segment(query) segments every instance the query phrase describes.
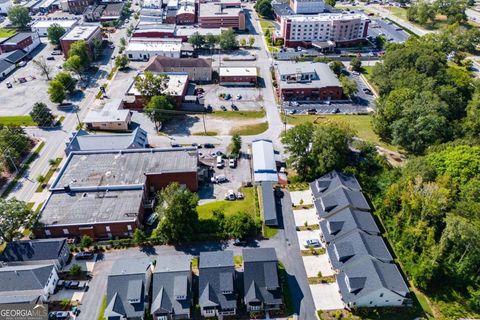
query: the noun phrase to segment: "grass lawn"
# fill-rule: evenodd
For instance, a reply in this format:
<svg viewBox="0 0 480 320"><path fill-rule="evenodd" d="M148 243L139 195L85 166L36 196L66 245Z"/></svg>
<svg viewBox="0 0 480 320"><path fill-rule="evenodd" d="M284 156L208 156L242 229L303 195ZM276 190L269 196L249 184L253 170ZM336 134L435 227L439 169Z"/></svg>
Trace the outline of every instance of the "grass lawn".
<svg viewBox="0 0 480 320"><path fill-rule="evenodd" d="M14 35L15 34L15 30L8 29L2 28L0 28L0 38L7 38Z"/></svg>
<svg viewBox="0 0 480 320"><path fill-rule="evenodd" d="M34 121L32 119L30 115L25 115L27 116L4 116L0 117L0 124L5 125L26 126L34 126L36 125Z"/></svg>
<svg viewBox="0 0 480 320"><path fill-rule="evenodd" d="M99 314L97 318L97 320L105 320L104 313L106 309L107 305L107 299L106 295L104 295L100 309Z"/></svg>
<svg viewBox="0 0 480 320"><path fill-rule="evenodd" d="M222 200L211 202L201 205L197 207L197 211L200 219L208 219L212 218L212 210L222 210L226 216L232 215L242 211L247 213L255 218L257 209L255 202L255 194L254 196L255 189L252 187L245 188L241 188L241 191L244 195L245 199L241 200L232 201Z"/></svg>
<svg viewBox="0 0 480 320"><path fill-rule="evenodd" d="M268 29L272 30L271 31L275 30L275 28L274 24L272 20L260 19L259 22L263 32L264 32Z"/></svg>
<svg viewBox="0 0 480 320"><path fill-rule="evenodd" d="M265 116L265 112L266 111L263 110L259 111L219 111L211 113L210 115L217 118L233 119L242 118L253 119L264 118Z"/></svg>
<svg viewBox="0 0 480 320"><path fill-rule="evenodd" d="M385 148L394 151L398 151L398 147L390 145L380 140L380 138L375 133L371 122L372 116L370 115L321 115L323 116L315 115L300 115L298 116L287 116L288 122L290 124L299 124L307 122L312 122L316 124L324 122L338 122L346 124L352 129L356 132L356 136L363 140Z"/></svg>
<svg viewBox="0 0 480 320"><path fill-rule="evenodd" d="M266 226L268 225L264 225L263 228L263 236L266 238L271 238L275 236L277 234L278 230L277 228Z"/></svg>
<svg viewBox="0 0 480 320"><path fill-rule="evenodd" d="M231 135L237 134L240 135L256 135L261 133L267 130L268 128L268 122L264 122L260 123L248 125L247 125L232 129L230 132Z"/></svg>
<svg viewBox="0 0 480 320"><path fill-rule="evenodd" d="M197 136L216 136L219 134L215 131L208 131L204 132L200 132L192 133L192 135Z"/></svg>
<svg viewBox="0 0 480 320"><path fill-rule="evenodd" d="M395 16L399 18L404 20L408 20L407 17L407 11L405 8L395 7L389 7L388 10Z"/></svg>
<svg viewBox="0 0 480 320"><path fill-rule="evenodd" d="M241 267L243 264L243 256L239 255L235 255L237 256L234 256L234 263L236 267Z"/></svg>

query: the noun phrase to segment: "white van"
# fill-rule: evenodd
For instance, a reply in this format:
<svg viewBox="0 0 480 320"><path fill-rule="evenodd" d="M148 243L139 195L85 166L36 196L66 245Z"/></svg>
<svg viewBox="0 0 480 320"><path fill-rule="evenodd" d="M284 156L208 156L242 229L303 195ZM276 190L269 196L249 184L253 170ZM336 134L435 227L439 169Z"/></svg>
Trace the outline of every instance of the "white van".
<svg viewBox="0 0 480 320"><path fill-rule="evenodd" d="M216 167L219 168L223 168L224 164L224 162L222 158L222 156L217 156L216 161Z"/></svg>

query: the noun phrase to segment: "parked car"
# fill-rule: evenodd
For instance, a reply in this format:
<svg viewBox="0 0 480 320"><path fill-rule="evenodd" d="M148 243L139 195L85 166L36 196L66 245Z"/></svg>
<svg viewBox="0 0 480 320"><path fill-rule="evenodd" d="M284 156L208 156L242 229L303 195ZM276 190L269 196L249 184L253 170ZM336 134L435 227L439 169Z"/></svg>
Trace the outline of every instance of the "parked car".
<svg viewBox="0 0 480 320"><path fill-rule="evenodd" d="M235 246L247 246L247 241L238 239L234 239L233 244Z"/></svg>
<svg viewBox="0 0 480 320"><path fill-rule="evenodd" d="M62 55L62 51L59 50L55 50L51 52L51 55Z"/></svg>
<svg viewBox="0 0 480 320"><path fill-rule="evenodd" d="M6 83L7 88L11 88L14 86L9 82Z"/></svg>
<svg viewBox="0 0 480 320"><path fill-rule="evenodd" d="M209 103L205 109L207 112L212 112L213 110L212 106L211 106Z"/></svg>
<svg viewBox="0 0 480 320"><path fill-rule="evenodd" d="M241 192L237 192L236 197L236 199L241 200L245 199L244 198L244 194Z"/></svg>
<svg viewBox="0 0 480 320"><path fill-rule="evenodd" d="M222 109L220 110L227 111L227 108L223 105L222 104L220 108Z"/></svg>
<svg viewBox="0 0 480 320"><path fill-rule="evenodd" d="M291 109L286 112L290 115L292 115L296 114L297 110L296 112L296 109Z"/></svg>
<svg viewBox="0 0 480 320"><path fill-rule="evenodd" d="M218 168L222 168L224 167L224 163L223 159L221 155L217 155L216 160L216 167Z"/></svg>
<svg viewBox="0 0 480 320"><path fill-rule="evenodd" d="M309 239L304 241L303 245L305 248L314 247L320 247L321 245L319 240L317 239Z"/></svg>
<svg viewBox="0 0 480 320"><path fill-rule="evenodd" d="M235 168L237 164L236 165L236 160L234 159L230 159L229 162L229 167L231 168Z"/></svg>
<svg viewBox="0 0 480 320"><path fill-rule="evenodd" d="M212 183L222 183L227 181L227 179L225 175L219 175L212 177L211 180Z"/></svg>
<svg viewBox="0 0 480 320"><path fill-rule="evenodd" d="M232 104L231 105L231 109L235 111L238 111L238 107L236 105Z"/></svg>
<svg viewBox="0 0 480 320"><path fill-rule="evenodd" d="M80 252L75 255L75 259L78 260L89 260L93 258L94 256L94 254L90 252Z"/></svg>
<svg viewBox="0 0 480 320"><path fill-rule="evenodd" d="M59 280L57 283L57 287L60 288L64 287L65 283L65 281L63 280Z"/></svg>
<svg viewBox="0 0 480 320"><path fill-rule="evenodd" d="M373 95L372 91L368 88L363 88L362 90L365 94L372 95Z"/></svg>
<svg viewBox="0 0 480 320"><path fill-rule="evenodd" d="M242 95L238 94L236 98L238 99L236 100L241 100L242 99Z"/></svg>
<svg viewBox="0 0 480 320"><path fill-rule="evenodd" d="M227 100L231 99L231 94L227 93L226 95L225 93L224 99Z"/></svg>
<svg viewBox="0 0 480 320"><path fill-rule="evenodd" d="M236 196L233 190L228 190L226 194L225 195L225 200L233 201L236 200Z"/></svg>
<svg viewBox="0 0 480 320"><path fill-rule="evenodd" d="M312 108L313 109L308 109L307 112L308 114L313 115L317 113L317 110Z"/></svg>
<svg viewBox="0 0 480 320"><path fill-rule="evenodd" d="M69 312L63 311L52 311L54 312L50 312L48 316L48 319L55 320L66 320L70 319L70 315Z"/></svg>
<svg viewBox="0 0 480 320"><path fill-rule="evenodd" d="M210 143L207 143L203 145L205 149L206 148L215 148L215 146L214 145Z"/></svg>
<svg viewBox="0 0 480 320"><path fill-rule="evenodd" d="M51 56L49 56L45 59L50 61L55 60L55 57Z"/></svg>

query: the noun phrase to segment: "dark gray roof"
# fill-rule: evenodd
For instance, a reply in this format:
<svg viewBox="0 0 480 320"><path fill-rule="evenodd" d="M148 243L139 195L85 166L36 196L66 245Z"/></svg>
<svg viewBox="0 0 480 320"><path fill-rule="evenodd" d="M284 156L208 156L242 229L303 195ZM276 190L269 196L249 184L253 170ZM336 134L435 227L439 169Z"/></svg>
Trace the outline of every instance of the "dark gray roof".
<svg viewBox="0 0 480 320"><path fill-rule="evenodd" d="M371 234L379 234L380 232L370 212L356 210L350 208L346 208L329 217L320 221L320 226L324 240L328 243L333 240L341 237L354 229L359 229Z"/></svg>
<svg viewBox="0 0 480 320"><path fill-rule="evenodd" d="M20 32L22 33L18 33L7 39L2 42L1 43L1 44L6 45L15 45L24 40L30 37L32 37L33 33L29 32Z"/></svg>
<svg viewBox="0 0 480 320"><path fill-rule="evenodd" d="M276 16L286 16L295 14L295 12L290 8L289 3L285 2L278 2L272 1L271 6L272 4L272 9Z"/></svg>
<svg viewBox="0 0 480 320"><path fill-rule="evenodd" d="M191 284L191 257L179 255L177 256L169 256L163 257L157 261L156 267L152 279L152 302L151 311L152 315L165 315L169 314L182 315L189 315L192 297Z"/></svg>
<svg viewBox="0 0 480 320"><path fill-rule="evenodd" d="M0 60L4 60L13 64L19 63L22 59L26 57L28 54L23 50L18 49L10 52L5 53L0 55Z"/></svg>
<svg viewBox="0 0 480 320"><path fill-rule="evenodd" d="M263 181L261 184L261 192L262 198L261 196L262 202L261 200L263 216L265 224L271 226L277 226L278 224L276 205L273 189L273 182L267 181Z"/></svg>
<svg viewBox="0 0 480 320"><path fill-rule="evenodd" d="M282 296L279 282L277 266L278 261L276 255L275 249L271 248L259 248L257 249L243 249L244 265L244 272L243 276L244 284L244 299L246 304L253 301L257 302L261 302L269 304L282 304Z"/></svg>
<svg viewBox="0 0 480 320"><path fill-rule="evenodd" d="M404 280L395 264L382 262L367 256L365 256L345 266L336 278L344 303L354 303L359 299L381 289L386 289L398 294L399 298L406 297L409 292Z"/></svg>
<svg viewBox="0 0 480 320"><path fill-rule="evenodd" d="M314 201L315 206L318 214L320 218L326 218L341 210L345 208L352 208L364 211L370 211L370 207L367 202L362 192L341 187L321 196Z"/></svg>
<svg viewBox="0 0 480 320"><path fill-rule="evenodd" d="M132 260L118 260L114 265L107 281L107 307L105 311L105 316L107 320L116 319L121 315L125 315L129 318L142 317L144 313L145 298L148 293L148 288L145 288L146 284L146 273L151 264L150 259L140 259Z"/></svg>
<svg viewBox="0 0 480 320"><path fill-rule="evenodd" d="M327 247L327 249L331 263L334 269L340 269L362 256L368 255L380 260L387 262L393 261L393 259L381 236L375 235L371 235L357 229L355 229L346 235L331 242Z"/></svg>
<svg viewBox="0 0 480 320"><path fill-rule="evenodd" d="M130 133L108 134L91 134L83 130L80 130L75 133L67 145L66 153L68 154L72 151L90 151L117 150L132 149L145 148L146 144L148 144L147 132L139 127Z"/></svg>
<svg viewBox="0 0 480 320"><path fill-rule="evenodd" d="M0 73L2 73L7 70L11 68L13 64L13 63L10 62L2 59L0 59Z"/></svg>
<svg viewBox="0 0 480 320"><path fill-rule="evenodd" d="M233 251L218 251L216 252L204 252L200 253L199 280L199 303L201 307L217 307L221 309L229 309L236 308L237 304L235 284L235 274L233 256Z"/></svg>
<svg viewBox="0 0 480 320"><path fill-rule="evenodd" d="M312 192L314 199L316 199L323 195L335 190L340 187L345 187L349 189L354 190L361 191L361 187L357 180L353 175L341 173L335 170L334 170L314 181L310 183L310 188Z"/></svg>
<svg viewBox="0 0 480 320"><path fill-rule="evenodd" d="M0 268L0 292L10 291L13 292L39 290L43 290L47 283L54 267L53 265L30 265L28 266L13 266Z"/></svg>
<svg viewBox="0 0 480 320"><path fill-rule="evenodd" d="M50 239L28 240L15 241L8 243L2 254L0 254L0 261L8 262L33 261L51 260L58 259L64 246L67 245L65 237L58 239Z"/></svg>

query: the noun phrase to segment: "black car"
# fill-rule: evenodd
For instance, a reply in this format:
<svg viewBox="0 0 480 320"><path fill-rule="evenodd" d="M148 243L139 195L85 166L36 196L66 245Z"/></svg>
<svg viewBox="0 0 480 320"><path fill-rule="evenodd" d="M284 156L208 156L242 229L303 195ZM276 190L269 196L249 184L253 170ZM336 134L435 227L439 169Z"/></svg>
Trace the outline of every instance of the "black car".
<svg viewBox="0 0 480 320"><path fill-rule="evenodd" d="M212 106L209 104L205 109L206 112L212 112L213 110Z"/></svg>
<svg viewBox="0 0 480 320"><path fill-rule="evenodd" d="M179 148L183 146L179 144L178 144L171 144L171 147L174 148Z"/></svg>
<svg viewBox="0 0 480 320"><path fill-rule="evenodd" d="M78 289L80 286L80 282L78 281L68 281L67 283L66 281L65 288L68 289Z"/></svg>
<svg viewBox="0 0 480 320"><path fill-rule="evenodd" d="M368 88L364 88L362 89L365 94L372 95L373 94L371 90Z"/></svg>
<svg viewBox="0 0 480 320"><path fill-rule="evenodd" d="M220 110L227 111L227 109L223 104L220 108L222 109Z"/></svg>
<svg viewBox="0 0 480 320"><path fill-rule="evenodd" d="M247 241L238 239L234 239L233 244L235 246L243 246L241 247L247 246Z"/></svg>
<svg viewBox="0 0 480 320"><path fill-rule="evenodd" d="M309 114L316 114L317 112L317 110L312 108L313 109L308 109L307 112Z"/></svg>
<svg viewBox="0 0 480 320"><path fill-rule="evenodd" d="M94 256L94 254L90 252L80 252L75 255L75 259L78 260L89 260L93 258Z"/></svg>
<svg viewBox="0 0 480 320"><path fill-rule="evenodd" d="M210 143L207 143L202 146L205 148L215 148L215 146L214 145Z"/></svg>
<svg viewBox="0 0 480 320"><path fill-rule="evenodd" d="M232 104L231 105L231 109L235 111L238 111L238 107L236 105Z"/></svg>
<svg viewBox="0 0 480 320"><path fill-rule="evenodd" d="M56 60L55 59L53 56L49 56L45 59L50 61L52 60Z"/></svg>

